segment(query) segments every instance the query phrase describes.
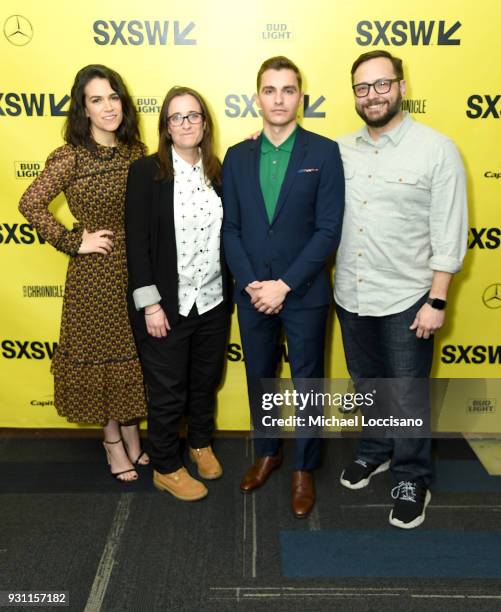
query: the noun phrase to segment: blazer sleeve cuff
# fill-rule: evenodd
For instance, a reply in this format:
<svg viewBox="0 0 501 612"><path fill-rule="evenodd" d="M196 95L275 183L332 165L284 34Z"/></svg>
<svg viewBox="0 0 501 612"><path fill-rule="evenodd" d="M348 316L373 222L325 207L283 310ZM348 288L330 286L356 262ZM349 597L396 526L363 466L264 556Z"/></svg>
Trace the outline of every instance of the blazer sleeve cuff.
<svg viewBox="0 0 501 612"><path fill-rule="evenodd" d="M160 302L161 301L161 297L156 285L152 285L143 287L134 290L132 295L133 297L135 307L138 311L147 306L150 306Z"/></svg>

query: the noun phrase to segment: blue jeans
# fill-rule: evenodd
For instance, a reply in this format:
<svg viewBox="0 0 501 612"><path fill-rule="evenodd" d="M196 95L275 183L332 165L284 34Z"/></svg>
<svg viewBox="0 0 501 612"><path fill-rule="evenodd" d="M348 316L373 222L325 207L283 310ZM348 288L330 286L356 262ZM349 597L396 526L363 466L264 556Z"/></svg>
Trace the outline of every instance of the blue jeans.
<svg viewBox="0 0 501 612"><path fill-rule="evenodd" d="M427 293L408 309L402 312L381 317L363 316L349 312L337 305L336 310L340 322L347 365L350 375L357 387L357 380L391 378L395 379L428 378L431 370L433 355L433 336L426 340L416 337L415 331L408 330L417 312L425 302L428 295ZM431 437L421 438L387 437L383 438L363 437L360 441L356 457L374 464L380 464L391 458L391 471L396 480L419 480L427 487L432 479ZM414 406L402 408L401 412L407 412L406 416L424 417L425 424L429 422L429 401L427 384L425 392L414 396Z"/></svg>

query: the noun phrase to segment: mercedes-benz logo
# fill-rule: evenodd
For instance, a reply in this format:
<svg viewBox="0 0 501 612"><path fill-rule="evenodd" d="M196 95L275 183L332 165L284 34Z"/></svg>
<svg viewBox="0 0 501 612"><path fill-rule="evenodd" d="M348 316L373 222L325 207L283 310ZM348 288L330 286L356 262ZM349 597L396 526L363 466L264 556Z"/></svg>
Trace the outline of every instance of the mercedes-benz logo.
<svg viewBox="0 0 501 612"><path fill-rule="evenodd" d="M485 306L491 309L496 309L501 307L501 283L494 283L487 287L484 291L482 298L483 302Z"/></svg>
<svg viewBox="0 0 501 612"><path fill-rule="evenodd" d="M4 34L7 40L12 44L16 46L23 46L29 43L33 37L33 27L28 19L20 15L11 15L4 23Z"/></svg>

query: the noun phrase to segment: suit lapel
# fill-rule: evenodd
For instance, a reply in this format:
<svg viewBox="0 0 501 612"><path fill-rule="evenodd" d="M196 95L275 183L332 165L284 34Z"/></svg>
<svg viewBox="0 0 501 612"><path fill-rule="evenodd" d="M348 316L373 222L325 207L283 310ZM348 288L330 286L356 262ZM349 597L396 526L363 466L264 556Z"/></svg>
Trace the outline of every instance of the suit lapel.
<svg viewBox="0 0 501 612"><path fill-rule="evenodd" d="M253 198L256 203L256 205L268 225L269 223L264 200L260 185L260 171L259 173L260 163L261 136L256 140L250 141L250 146L249 151L250 155L249 166L251 169L251 184L253 192Z"/></svg>
<svg viewBox="0 0 501 612"><path fill-rule="evenodd" d="M282 185L273 217L272 224L275 222L283 207L289 192L300 168L307 151L307 136L305 131L298 125L297 130L296 138L287 169Z"/></svg>

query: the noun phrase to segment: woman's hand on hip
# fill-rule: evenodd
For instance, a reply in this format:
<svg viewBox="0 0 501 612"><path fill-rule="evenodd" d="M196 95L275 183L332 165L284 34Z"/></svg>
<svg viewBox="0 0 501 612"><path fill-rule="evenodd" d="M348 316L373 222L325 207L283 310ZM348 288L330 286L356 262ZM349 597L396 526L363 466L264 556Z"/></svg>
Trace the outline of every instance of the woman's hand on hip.
<svg viewBox="0 0 501 612"><path fill-rule="evenodd" d="M163 309L158 303L154 305L145 307L144 309L146 326L148 333L154 337L158 338L167 337L167 332L171 329L167 318Z"/></svg>
<svg viewBox="0 0 501 612"><path fill-rule="evenodd" d="M111 252L113 245L112 236L113 238L113 231L104 229L93 232L89 232L84 228L82 237L82 241L77 254L84 254L97 253L106 255Z"/></svg>

